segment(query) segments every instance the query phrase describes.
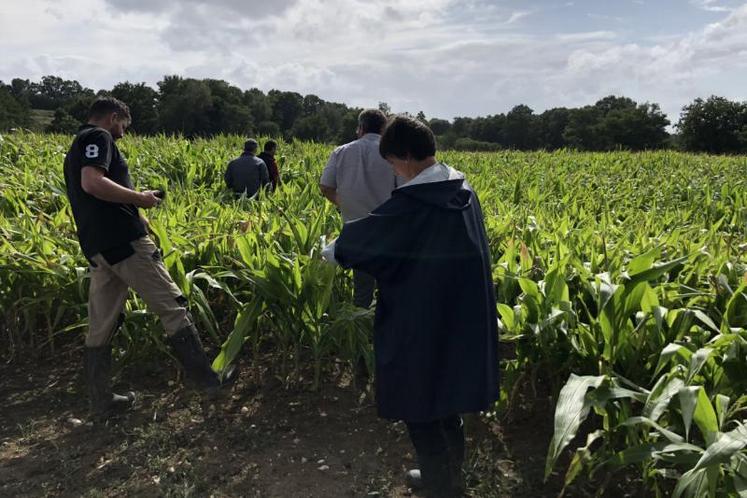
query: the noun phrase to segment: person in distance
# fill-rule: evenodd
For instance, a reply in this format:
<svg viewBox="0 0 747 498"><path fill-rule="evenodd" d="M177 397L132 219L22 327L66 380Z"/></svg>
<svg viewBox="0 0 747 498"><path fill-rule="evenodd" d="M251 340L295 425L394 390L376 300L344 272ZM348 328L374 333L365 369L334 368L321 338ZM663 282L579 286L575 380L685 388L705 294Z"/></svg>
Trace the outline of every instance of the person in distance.
<svg viewBox="0 0 747 498"><path fill-rule="evenodd" d="M264 145L263 150L257 157L265 162L268 170L272 189L274 191L280 184L279 172L275 156L277 149L277 142L273 140L267 140Z"/></svg>
<svg viewBox="0 0 747 498"><path fill-rule="evenodd" d="M224 175L224 179L228 188L232 190L237 196L243 196L252 197L256 195L260 188L270 184L270 180L267 166L264 161L256 156L258 146L258 142L253 139L248 139L244 145L244 151L241 156L233 160L229 163Z"/></svg>

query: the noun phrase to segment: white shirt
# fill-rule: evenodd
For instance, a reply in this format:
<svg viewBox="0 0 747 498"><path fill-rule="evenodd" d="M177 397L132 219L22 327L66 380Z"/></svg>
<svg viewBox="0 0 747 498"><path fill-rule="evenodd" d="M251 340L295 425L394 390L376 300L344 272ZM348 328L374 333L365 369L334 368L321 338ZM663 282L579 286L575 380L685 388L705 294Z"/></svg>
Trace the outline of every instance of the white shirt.
<svg viewBox="0 0 747 498"><path fill-rule="evenodd" d="M335 189L343 221L349 221L363 217L390 198L392 192L398 185L393 169L389 163L381 157L379 150L380 134L367 133L359 139L339 147L332 152L321 176L320 184Z"/></svg>
<svg viewBox="0 0 747 498"><path fill-rule="evenodd" d="M439 162L425 169L413 178L399 187L398 189L419 184L432 183L457 179L465 179L464 174L453 168L443 163ZM338 265L334 257L336 238L332 242L324 247L321 254L324 259L331 264Z"/></svg>

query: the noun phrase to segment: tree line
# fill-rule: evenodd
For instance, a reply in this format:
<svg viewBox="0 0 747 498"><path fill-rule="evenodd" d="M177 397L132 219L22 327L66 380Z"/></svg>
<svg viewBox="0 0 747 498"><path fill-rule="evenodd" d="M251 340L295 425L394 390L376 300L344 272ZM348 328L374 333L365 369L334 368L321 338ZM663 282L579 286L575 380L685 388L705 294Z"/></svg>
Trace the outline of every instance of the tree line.
<svg viewBox="0 0 747 498"><path fill-rule="evenodd" d="M6 84L0 81L0 131L16 128L27 128L51 132L72 133L85 118L90 103L99 95L111 95L128 103L133 119L131 131L138 134L181 134L187 137L208 136L223 133L272 136L330 143L342 143L353 139L360 109L322 99L315 95L273 89L266 93L256 88L243 90L222 80L166 76L153 88L143 83L120 82L109 90L96 91L82 86L79 82L49 75L36 82L17 78ZM528 105L518 105L506 113L480 117L428 118L420 111L415 117L428 123L437 136L441 147L462 150L491 150L510 149L525 150L570 148L589 151L638 150L673 148L696 152L723 153L747 153L747 102L736 102L717 96L696 99L684 107L671 135L666 128L672 123L656 103L638 103L628 97L608 96L591 105L577 108L552 108L537 115ZM51 121L42 125L38 117L40 112L53 115ZM391 108L383 101L378 107L389 114Z"/></svg>

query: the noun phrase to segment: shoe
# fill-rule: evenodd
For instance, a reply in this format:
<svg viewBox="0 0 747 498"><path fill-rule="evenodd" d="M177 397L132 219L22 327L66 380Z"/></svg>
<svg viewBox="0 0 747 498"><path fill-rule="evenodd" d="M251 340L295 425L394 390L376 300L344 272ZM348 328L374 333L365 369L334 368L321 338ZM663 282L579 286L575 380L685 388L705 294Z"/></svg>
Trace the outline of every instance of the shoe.
<svg viewBox="0 0 747 498"><path fill-rule="evenodd" d="M408 487L414 490L419 490L423 488L421 473L419 469L410 469L405 474L405 482Z"/></svg>
<svg viewBox="0 0 747 498"><path fill-rule="evenodd" d="M96 347L86 347L84 355L84 368L89 397L90 411L95 421L105 420L113 414L131 409L136 400L135 392L128 392L123 395L113 393L110 386L111 368L111 345Z"/></svg>
<svg viewBox="0 0 747 498"><path fill-rule="evenodd" d="M192 325L179 330L167 340L176 357L184 368L187 379L202 389L211 392L216 391L233 383L237 377L237 370L234 365L229 368L222 378L213 370L204 350L196 330Z"/></svg>
<svg viewBox="0 0 747 498"><path fill-rule="evenodd" d="M424 492L428 498L457 498L463 496L463 492L456 487L452 481L452 474L449 468L449 457L447 452L431 455L418 455L419 468L407 471L405 475L405 480L408 486L414 490Z"/></svg>
<svg viewBox="0 0 747 498"><path fill-rule="evenodd" d="M414 490L425 492L426 496L434 498L455 498L464 496L466 487L462 470L465 454L465 447L463 421L458 415L444 420L441 427L442 433L446 443L445 449L436 453L419 452L416 444L416 451L419 468L408 470L405 475L406 484Z"/></svg>

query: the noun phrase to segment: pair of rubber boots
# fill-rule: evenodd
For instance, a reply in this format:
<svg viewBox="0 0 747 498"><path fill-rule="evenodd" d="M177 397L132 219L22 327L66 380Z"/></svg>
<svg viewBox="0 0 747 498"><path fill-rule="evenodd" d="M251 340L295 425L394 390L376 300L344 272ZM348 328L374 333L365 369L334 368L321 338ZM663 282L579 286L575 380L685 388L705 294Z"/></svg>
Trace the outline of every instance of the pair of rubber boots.
<svg viewBox="0 0 747 498"><path fill-rule="evenodd" d="M419 468L407 471L405 475L406 484L414 490L423 492L427 498L462 498L466 491L466 487L462 470L465 457L465 442L463 421L460 417L452 423L444 425L443 430L447 446L446 451L435 453L426 453L422 447L419 452L416 446L416 452Z"/></svg>
<svg viewBox="0 0 747 498"><path fill-rule="evenodd" d="M129 409L136 400L135 392L129 392L123 395L113 393L110 386L111 370L111 345L106 345L99 347L89 347L85 348L84 366L90 404L91 413L95 421L101 421L107 419L110 415ZM214 395L223 387L233 383L236 377L236 371L232 367L221 379L216 372L212 370L210 363L204 351L196 329L192 326L181 329L172 336L167 338L167 342L184 369L187 379L193 384L210 395Z"/></svg>

